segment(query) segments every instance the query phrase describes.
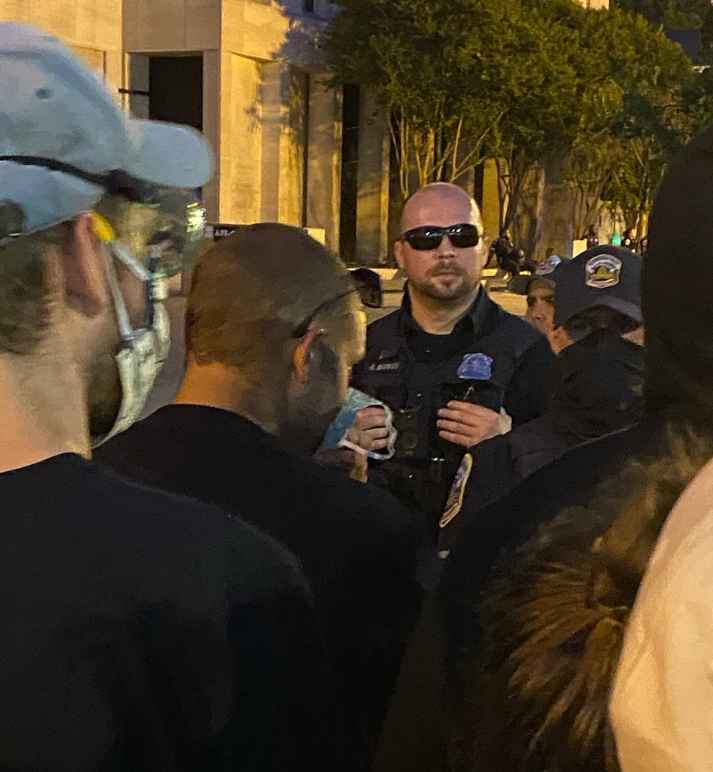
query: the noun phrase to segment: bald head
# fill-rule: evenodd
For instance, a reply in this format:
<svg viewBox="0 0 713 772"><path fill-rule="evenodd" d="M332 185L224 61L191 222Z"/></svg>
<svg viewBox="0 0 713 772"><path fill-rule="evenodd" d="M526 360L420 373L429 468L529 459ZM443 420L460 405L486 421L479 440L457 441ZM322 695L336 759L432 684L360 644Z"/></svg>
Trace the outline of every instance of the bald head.
<svg viewBox="0 0 713 772"><path fill-rule="evenodd" d="M401 233L422 225L448 225L458 222L467 222L477 225L482 232L482 218L475 200L461 188L451 183L440 182L427 185L419 190L409 198L404 207L401 220ZM432 220L432 216L440 216L446 214L449 222L437 222Z"/></svg>
<svg viewBox="0 0 713 772"><path fill-rule="evenodd" d="M421 303L453 308L472 302L478 293L481 273L487 259L487 247L484 242L481 214L473 198L458 186L448 183L433 183L422 188L409 199L404 208L401 223L402 236L393 247L396 259L408 278L409 295L414 309ZM475 226L477 233L473 239L472 228L459 228L454 226ZM464 232L470 231L470 238L456 238ZM428 235L426 239L417 229L424 229ZM448 233L443 229L451 229Z"/></svg>

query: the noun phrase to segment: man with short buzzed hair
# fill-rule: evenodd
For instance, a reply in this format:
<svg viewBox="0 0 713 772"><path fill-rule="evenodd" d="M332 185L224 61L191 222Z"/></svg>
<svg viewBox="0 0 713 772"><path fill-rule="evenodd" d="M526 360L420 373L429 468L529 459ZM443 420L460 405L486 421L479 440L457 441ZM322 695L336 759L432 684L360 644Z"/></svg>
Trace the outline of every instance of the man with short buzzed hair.
<svg viewBox="0 0 713 772"><path fill-rule="evenodd" d="M381 477L387 487L410 505L426 510L434 527L442 514L451 483L466 450L510 427L509 416L515 426L540 416L547 409L549 373L555 359L545 338L524 321L508 313L492 302L481 285L481 275L488 256L481 216L475 201L458 186L439 182L422 188L404 206L399 240L395 244L395 257L409 279L401 309L373 323L368 330L366 358L354 369L353 385L391 406L399 433L395 458L382 464L372 477ZM366 431L384 433L384 410L369 408L360 415L360 426ZM384 436L373 441L372 450L386 447Z"/></svg>
<svg viewBox="0 0 713 772"><path fill-rule="evenodd" d="M205 254L193 278L187 316L188 369L175 403L162 409L101 450L100 459L136 479L238 512L287 546L297 555L311 584L335 674L338 711L344 729L340 770L368 770L385 712L399 669L403 649L418 614L422 590L414 578L417 553L421 545L421 523L382 490L350 480L342 471L321 467L311 459L346 396L350 369L363 356L365 324L355 285L340 261L298 227L266 223L239 227L234 235L216 244Z"/></svg>

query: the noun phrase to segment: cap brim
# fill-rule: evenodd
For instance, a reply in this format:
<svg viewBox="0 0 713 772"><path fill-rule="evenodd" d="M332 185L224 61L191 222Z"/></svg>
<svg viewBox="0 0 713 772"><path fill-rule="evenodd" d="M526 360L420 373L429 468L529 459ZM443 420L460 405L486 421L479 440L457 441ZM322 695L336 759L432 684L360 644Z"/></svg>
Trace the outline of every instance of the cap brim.
<svg viewBox="0 0 713 772"><path fill-rule="evenodd" d="M133 153L127 164L125 171L138 179L161 186L188 189L195 189L203 186L212 178L214 169L213 154L209 144L200 133L189 127L164 122L133 119L128 122L128 130L133 144Z"/></svg>

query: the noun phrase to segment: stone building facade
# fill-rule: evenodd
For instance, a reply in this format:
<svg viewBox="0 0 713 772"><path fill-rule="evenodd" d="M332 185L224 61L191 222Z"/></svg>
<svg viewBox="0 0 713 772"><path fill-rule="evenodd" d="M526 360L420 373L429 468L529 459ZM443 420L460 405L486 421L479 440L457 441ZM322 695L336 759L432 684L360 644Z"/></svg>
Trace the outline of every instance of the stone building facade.
<svg viewBox="0 0 713 772"><path fill-rule="evenodd" d="M35 24L60 38L108 81L123 104L137 115L192 123L208 137L216 151L217 177L202 193L212 222L241 223L268 220L307 227L334 249L339 250L342 195L343 98L340 90L327 88L313 40L335 12L332 0L0 0L0 20ZM389 147L387 125L366 95L357 95L356 114L359 150L349 171L354 185L350 223L356 260L382 258L387 252L388 176Z"/></svg>
<svg viewBox="0 0 713 772"><path fill-rule="evenodd" d="M332 0L0 0L0 20L35 24L60 38L108 81L121 102L139 116L187 122L204 132L216 150L217 178L202 192L211 222L232 223L275 221L306 227L334 249L359 262L377 262L389 254L389 217L395 219L389 205L390 138L385 117L369 94L357 89L339 90L328 88L313 40L337 10ZM486 172L482 188L487 220L497 222L497 212L492 211L492 180ZM579 0L592 7L608 6L607 0Z"/></svg>

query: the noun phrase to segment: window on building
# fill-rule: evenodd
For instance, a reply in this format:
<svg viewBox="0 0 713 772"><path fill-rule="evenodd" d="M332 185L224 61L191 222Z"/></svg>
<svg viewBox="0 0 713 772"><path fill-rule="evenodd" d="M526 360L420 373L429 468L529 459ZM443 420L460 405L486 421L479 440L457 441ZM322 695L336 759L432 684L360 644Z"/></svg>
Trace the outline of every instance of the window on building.
<svg viewBox="0 0 713 772"><path fill-rule="evenodd" d="M203 127L203 56L151 56L149 64L149 119L160 120L189 125L202 132Z"/></svg>
<svg viewBox="0 0 713 772"><path fill-rule="evenodd" d="M315 0L303 0L303 8L304 12L311 13L315 13Z"/></svg>

